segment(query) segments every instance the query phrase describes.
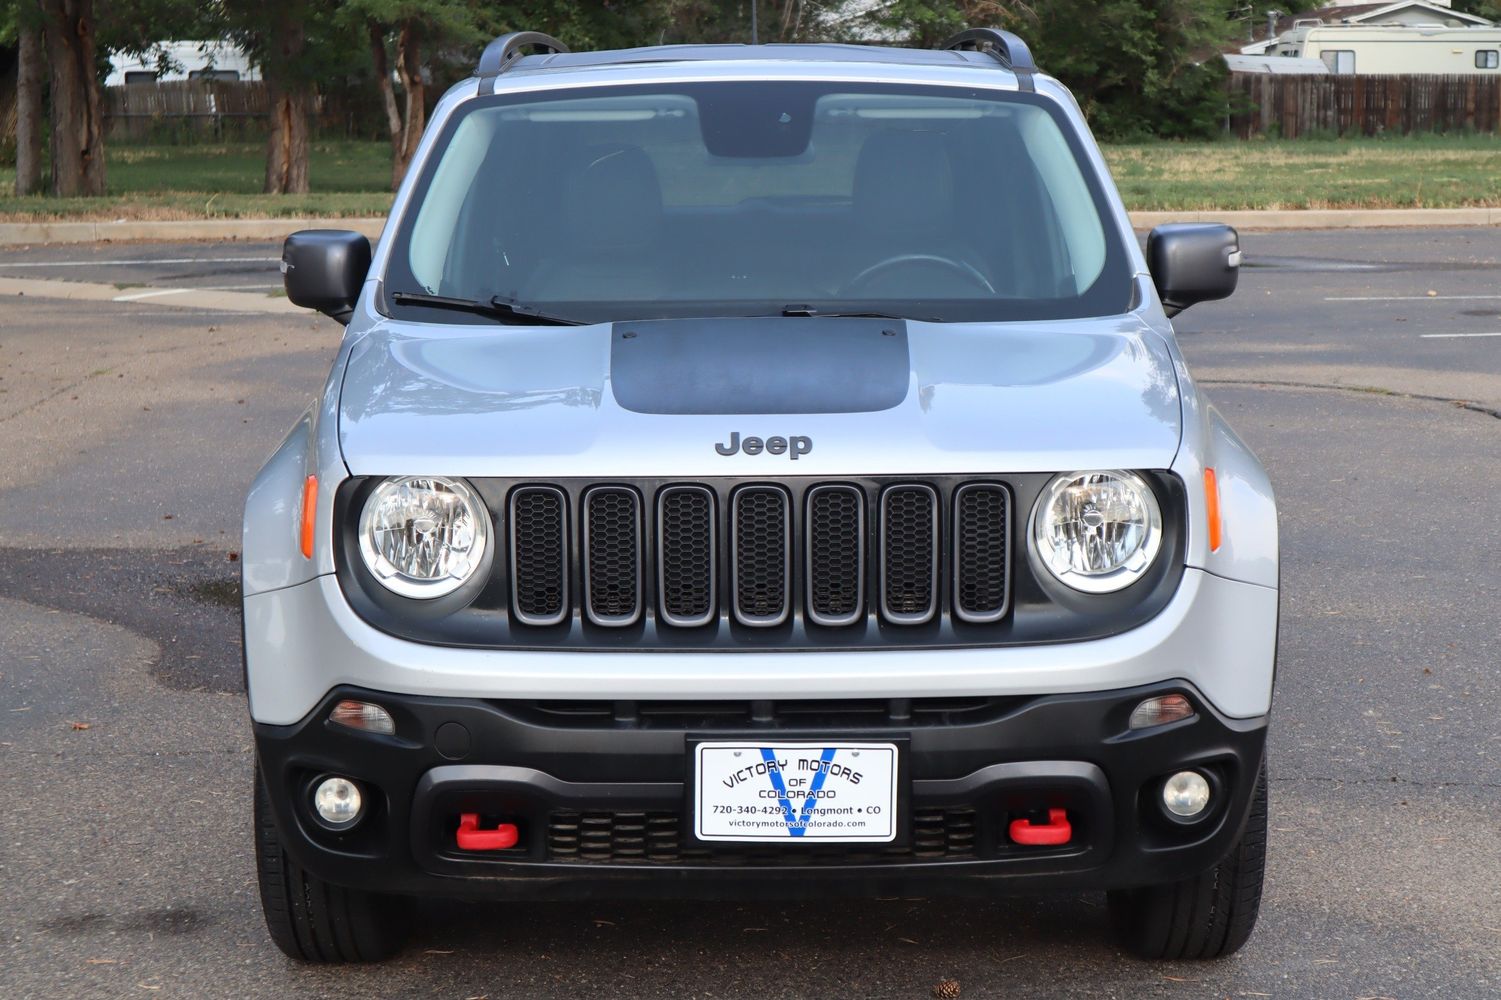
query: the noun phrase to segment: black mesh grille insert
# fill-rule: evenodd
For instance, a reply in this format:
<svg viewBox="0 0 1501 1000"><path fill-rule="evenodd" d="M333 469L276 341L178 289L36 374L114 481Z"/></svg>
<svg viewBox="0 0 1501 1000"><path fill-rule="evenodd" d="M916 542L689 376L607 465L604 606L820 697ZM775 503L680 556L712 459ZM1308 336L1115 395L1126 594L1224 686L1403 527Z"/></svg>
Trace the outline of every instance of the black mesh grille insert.
<svg viewBox="0 0 1501 1000"><path fill-rule="evenodd" d="M682 626L701 625L711 620L715 613L715 540L713 499L708 490L700 487L671 487L662 492L659 502L659 521L658 544L661 606L667 623Z"/></svg>
<svg viewBox="0 0 1501 1000"><path fill-rule="evenodd" d="M1008 533L1009 495L1003 486L991 484L970 484L959 488L956 501L955 548L955 603L959 615L967 620L980 622L997 620L1004 613L1007 601Z"/></svg>
<svg viewBox="0 0 1501 1000"><path fill-rule="evenodd" d="M855 622L863 610L863 551L864 545L862 493L853 487L832 486L816 488L809 496L806 531L808 540L808 600L815 622L826 625L841 625Z"/></svg>
<svg viewBox="0 0 1501 1000"><path fill-rule="evenodd" d="M930 487L919 485L906 485L889 488L882 496L883 613L892 621L904 624L915 624L931 619L937 607L937 550L936 495Z"/></svg>
<svg viewBox="0 0 1501 1000"><path fill-rule="evenodd" d="M638 812L592 811L588 812L558 811L549 816L546 847L548 861L585 863L787 867L892 862L959 860L979 856L975 811L970 808L917 808L911 816L911 839L907 845L857 844L797 845L796 851L777 844L727 844L708 847L692 841L684 833L683 815L673 810Z"/></svg>
<svg viewBox="0 0 1501 1000"><path fill-rule="evenodd" d="M514 608L519 618L526 624L539 625L556 624L567 616L567 543L566 502L562 492L550 487L520 487L512 493L511 530Z"/></svg>
<svg viewBox="0 0 1501 1000"><path fill-rule="evenodd" d="M625 625L636 621L640 614L641 551L639 503L635 492L626 488L604 487L590 490L585 496L585 584L587 591L587 610L591 620L600 625Z"/></svg>
<svg viewBox="0 0 1501 1000"><path fill-rule="evenodd" d="M736 618L746 625L777 625L786 618L790 601L788 561L790 554L790 524L787 495L780 490L769 486L738 489L734 496L734 572Z"/></svg>

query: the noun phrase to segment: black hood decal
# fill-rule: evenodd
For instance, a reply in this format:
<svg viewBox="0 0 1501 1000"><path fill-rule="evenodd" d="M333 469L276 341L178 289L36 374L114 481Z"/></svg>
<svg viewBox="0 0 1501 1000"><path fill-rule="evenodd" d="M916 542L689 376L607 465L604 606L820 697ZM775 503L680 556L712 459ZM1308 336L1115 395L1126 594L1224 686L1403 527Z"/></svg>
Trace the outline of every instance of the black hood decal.
<svg viewBox="0 0 1501 1000"><path fill-rule="evenodd" d="M647 414L695 415L856 413L884 410L898 406L908 395L911 368L906 325L903 321L866 318L775 317L640 321L613 325L609 380L616 400L624 409Z"/></svg>

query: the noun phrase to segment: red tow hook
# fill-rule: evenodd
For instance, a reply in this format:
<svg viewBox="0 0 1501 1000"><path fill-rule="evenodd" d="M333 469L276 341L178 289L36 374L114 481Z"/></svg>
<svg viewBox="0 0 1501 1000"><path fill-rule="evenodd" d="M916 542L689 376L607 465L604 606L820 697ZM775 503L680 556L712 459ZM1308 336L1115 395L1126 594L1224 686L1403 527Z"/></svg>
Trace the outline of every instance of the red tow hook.
<svg viewBox="0 0 1501 1000"><path fill-rule="evenodd" d="M491 851L508 849L515 846L520 836L516 824L502 823L492 830L479 830L479 815L472 813L461 813L456 837L458 846L461 850L478 851Z"/></svg>
<svg viewBox="0 0 1501 1000"><path fill-rule="evenodd" d="M1044 824L1035 824L1025 818L1013 820L1009 826L1010 837L1017 844L1028 846L1055 846L1067 844L1072 837L1072 828L1065 809L1052 807L1048 812L1048 822Z"/></svg>

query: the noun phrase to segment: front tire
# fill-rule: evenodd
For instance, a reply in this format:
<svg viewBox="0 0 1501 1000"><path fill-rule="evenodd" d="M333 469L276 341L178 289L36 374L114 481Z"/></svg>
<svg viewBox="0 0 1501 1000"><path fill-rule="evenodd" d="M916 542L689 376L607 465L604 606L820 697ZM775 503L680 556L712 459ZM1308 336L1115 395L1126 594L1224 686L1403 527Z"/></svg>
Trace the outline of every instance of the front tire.
<svg viewBox="0 0 1501 1000"><path fill-rule="evenodd" d="M1109 892L1108 905L1117 938L1124 947L1138 957L1149 959L1214 959L1234 953L1246 943L1256 923L1261 901L1266 852L1268 805L1266 770L1263 760L1246 825L1237 843L1226 858L1204 874L1172 884Z"/></svg>
<svg viewBox="0 0 1501 1000"><path fill-rule="evenodd" d="M254 820L260 896L268 932L279 949L292 959L312 963L381 961L399 951L411 931L411 907L398 897L346 888L320 880L296 864L286 853L272 815L262 776L257 766L255 778Z"/></svg>

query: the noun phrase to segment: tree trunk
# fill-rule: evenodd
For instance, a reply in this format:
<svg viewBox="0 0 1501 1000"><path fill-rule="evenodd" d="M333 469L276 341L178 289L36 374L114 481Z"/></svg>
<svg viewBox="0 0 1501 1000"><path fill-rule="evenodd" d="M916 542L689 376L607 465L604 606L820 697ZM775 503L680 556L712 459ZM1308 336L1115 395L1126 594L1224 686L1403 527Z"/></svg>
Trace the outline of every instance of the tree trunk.
<svg viewBox="0 0 1501 1000"><path fill-rule="evenodd" d="M309 136L308 117L312 103L311 87L300 71L305 41L300 4L281 4L273 21L270 56L263 65L263 77L267 84L270 112L265 191L272 194L303 194L309 191Z"/></svg>
<svg viewBox="0 0 1501 1000"><path fill-rule="evenodd" d="M106 190L102 110L94 34L93 0L42 0L45 42L51 73L51 141L52 191L59 196L103 195Z"/></svg>
<svg viewBox="0 0 1501 1000"><path fill-rule="evenodd" d="M44 66L42 32L39 24L27 23L23 13L19 33L19 46L16 97L16 166L15 193L19 196L34 194L41 189L42 143L42 70Z"/></svg>
<svg viewBox="0 0 1501 1000"><path fill-rule="evenodd" d="M421 54L422 32L420 23L414 20L404 21L397 36L397 70L405 92L405 115L398 136L393 132L393 190L399 187L411 163L425 127L425 88L421 73Z"/></svg>
<svg viewBox="0 0 1501 1000"><path fill-rule="evenodd" d="M395 96L385 42L385 26L371 20L367 25L368 36L375 76L387 122L388 132L392 146L393 164L399 157L402 123L400 110ZM399 182L398 177L393 183L393 190Z"/></svg>

